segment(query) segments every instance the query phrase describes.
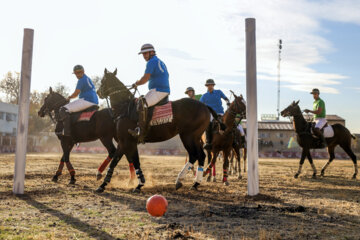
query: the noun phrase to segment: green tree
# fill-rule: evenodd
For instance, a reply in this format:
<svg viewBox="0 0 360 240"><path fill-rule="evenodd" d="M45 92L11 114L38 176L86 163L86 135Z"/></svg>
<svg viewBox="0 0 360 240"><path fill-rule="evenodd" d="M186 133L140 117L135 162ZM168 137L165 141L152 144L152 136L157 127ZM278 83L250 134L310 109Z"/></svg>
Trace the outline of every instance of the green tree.
<svg viewBox="0 0 360 240"><path fill-rule="evenodd" d="M19 89L20 77L20 73L18 72L13 72L9 71L0 82L0 92L4 93L6 98L5 101L9 103L16 104L18 104L19 96Z"/></svg>

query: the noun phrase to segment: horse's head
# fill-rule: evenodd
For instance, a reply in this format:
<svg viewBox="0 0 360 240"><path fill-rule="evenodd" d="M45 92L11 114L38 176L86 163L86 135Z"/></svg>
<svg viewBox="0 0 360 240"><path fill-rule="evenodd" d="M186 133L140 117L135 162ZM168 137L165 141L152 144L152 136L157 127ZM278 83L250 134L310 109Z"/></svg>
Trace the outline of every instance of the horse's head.
<svg viewBox="0 0 360 240"><path fill-rule="evenodd" d="M243 97L242 95L238 96L232 91L230 90L233 95L235 99L234 100L230 105L229 109L234 113L236 114L240 114L242 118L246 118L246 102Z"/></svg>
<svg viewBox="0 0 360 240"><path fill-rule="evenodd" d="M284 117L295 116L300 114L301 116L301 111L299 105L298 107L299 99L297 102L293 101L288 107L281 111L281 116Z"/></svg>
<svg viewBox="0 0 360 240"><path fill-rule="evenodd" d="M54 110L66 104L67 103L66 99L62 95L58 93L53 91L51 87L49 89L49 94L45 97L44 102L44 104L43 104L38 112L38 116L40 117L44 117L45 115L45 114L49 113Z"/></svg>
<svg viewBox="0 0 360 240"><path fill-rule="evenodd" d="M117 96L117 101L123 101L128 100L133 98L133 96L131 92L127 88L116 76L117 72L117 68L114 72L109 72L105 67L104 74L104 75L101 81L101 85L97 91L98 96L102 99L109 97L113 96L111 95Z"/></svg>

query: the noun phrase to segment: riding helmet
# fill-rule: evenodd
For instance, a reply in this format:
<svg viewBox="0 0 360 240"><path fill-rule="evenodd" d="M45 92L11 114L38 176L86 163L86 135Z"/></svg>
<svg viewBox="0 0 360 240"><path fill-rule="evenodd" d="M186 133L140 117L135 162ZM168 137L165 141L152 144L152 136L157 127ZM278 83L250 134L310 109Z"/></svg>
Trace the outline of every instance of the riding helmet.
<svg viewBox="0 0 360 240"><path fill-rule="evenodd" d="M141 54L146 52L155 51L155 50L152 44L144 44L143 46L142 44L141 51L137 54Z"/></svg>
<svg viewBox="0 0 360 240"><path fill-rule="evenodd" d="M81 65L75 65L73 69L73 73L74 72L78 70L84 70L83 66Z"/></svg>
<svg viewBox="0 0 360 240"><path fill-rule="evenodd" d="M209 79L207 80L206 81L205 86L211 85L215 85L215 83L213 79Z"/></svg>
<svg viewBox="0 0 360 240"><path fill-rule="evenodd" d="M188 87L185 92L186 95L188 92L189 91L194 91L195 92L194 88L190 87Z"/></svg>

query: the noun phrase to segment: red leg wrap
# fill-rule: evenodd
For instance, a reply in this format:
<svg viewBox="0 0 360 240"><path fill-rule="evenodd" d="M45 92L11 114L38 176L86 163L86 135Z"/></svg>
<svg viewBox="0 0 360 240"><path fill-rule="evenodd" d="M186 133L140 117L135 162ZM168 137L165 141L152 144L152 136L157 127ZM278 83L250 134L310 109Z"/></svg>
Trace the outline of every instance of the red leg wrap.
<svg viewBox="0 0 360 240"><path fill-rule="evenodd" d="M111 159L109 156L108 156L99 167L98 170L101 174L102 173L108 165L110 163Z"/></svg>
<svg viewBox="0 0 360 240"><path fill-rule="evenodd" d="M131 179L135 179L135 169L133 163L130 163L129 166L130 173L130 177Z"/></svg>

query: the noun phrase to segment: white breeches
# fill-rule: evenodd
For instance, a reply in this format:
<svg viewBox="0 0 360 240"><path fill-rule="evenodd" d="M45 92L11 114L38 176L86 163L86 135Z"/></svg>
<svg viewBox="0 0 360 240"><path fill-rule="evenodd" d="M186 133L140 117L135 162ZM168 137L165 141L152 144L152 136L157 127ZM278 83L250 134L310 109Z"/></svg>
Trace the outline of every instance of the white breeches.
<svg viewBox="0 0 360 240"><path fill-rule="evenodd" d="M78 112L97 104L87 101L83 99L78 99L65 105L64 106L70 113L74 112Z"/></svg>
<svg viewBox="0 0 360 240"><path fill-rule="evenodd" d="M145 95L146 103L147 101L147 106L149 107L153 106L159 102L167 96L170 94L166 92L160 92L155 90L157 89L152 89Z"/></svg>
<svg viewBox="0 0 360 240"><path fill-rule="evenodd" d="M240 132L241 136L245 136L245 133L243 128L241 124L238 124L237 128Z"/></svg>
<svg viewBox="0 0 360 240"><path fill-rule="evenodd" d="M325 125L327 122L325 118L319 118L315 119L315 124L316 122L315 128L317 128L322 129Z"/></svg>
<svg viewBox="0 0 360 240"><path fill-rule="evenodd" d="M214 118L213 117L211 113L210 114L210 122L212 122ZM223 116L223 114L218 114L218 116Z"/></svg>

